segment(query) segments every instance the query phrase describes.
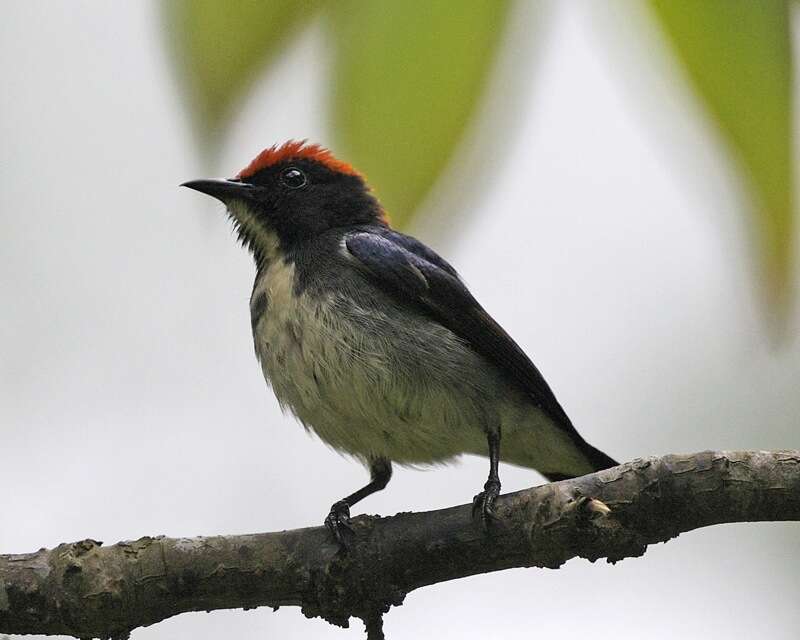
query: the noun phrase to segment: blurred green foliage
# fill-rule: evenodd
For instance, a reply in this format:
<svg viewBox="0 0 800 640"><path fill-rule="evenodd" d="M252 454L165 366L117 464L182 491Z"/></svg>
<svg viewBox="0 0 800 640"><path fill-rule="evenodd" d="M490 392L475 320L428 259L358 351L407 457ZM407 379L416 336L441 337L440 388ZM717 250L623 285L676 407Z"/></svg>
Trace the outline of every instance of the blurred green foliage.
<svg viewBox="0 0 800 640"><path fill-rule="evenodd" d="M314 0L231 0L224 2L216 0L166 0L164 13L172 48L190 95L191 109L198 125L201 141L212 146L224 132L226 121L232 114L232 109L264 68L282 49L296 29L313 14L319 3Z"/></svg>
<svg viewBox="0 0 800 640"><path fill-rule="evenodd" d="M329 31L332 55L331 122L341 155L365 172L398 226L404 226L446 166L477 108L502 36L513 0L228 0L165 0L167 26L176 61L189 89L192 110L205 146L213 151L237 103L244 98L251 83L279 53L299 27L318 15ZM729 145L753 197L753 228L772 316L783 320L789 308L793 254L792 74L792 43L790 33L790 0L647 0L694 86Z"/></svg>
<svg viewBox="0 0 800 640"><path fill-rule="evenodd" d="M329 4L335 50L333 124L348 158L367 175L376 188L394 223L402 227L445 167L476 107L502 33L508 6L506 0L405 0L401 2L365 2L361 0L346 0Z"/></svg>
<svg viewBox="0 0 800 640"><path fill-rule="evenodd" d="M776 310L786 305L791 284L793 230L792 101L792 61L789 2L777 0L650 0L655 12L698 92L734 150L753 195L754 228L766 284L765 290Z"/></svg>

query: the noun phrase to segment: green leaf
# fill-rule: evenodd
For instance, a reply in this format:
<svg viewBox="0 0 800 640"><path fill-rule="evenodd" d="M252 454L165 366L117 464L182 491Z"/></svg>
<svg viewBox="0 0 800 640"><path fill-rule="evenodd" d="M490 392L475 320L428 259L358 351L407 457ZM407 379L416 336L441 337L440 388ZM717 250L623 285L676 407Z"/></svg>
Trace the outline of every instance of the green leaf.
<svg viewBox="0 0 800 640"><path fill-rule="evenodd" d="M791 99L792 93L792 57L790 33L790 5L785 0L650 0L657 16L675 48L699 94L737 154L753 195L756 239L767 287L766 291L773 310L783 314L788 308L792 268L793 212Z"/></svg>
<svg viewBox="0 0 800 640"><path fill-rule="evenodd" d="M472 115L485 84L503 29L509 4L506 0L411 0L397 1L340 0L330 4L333 41L335 48L333 126L349 161L364 172L397 226L405 225L417 205L443 170Z"/></svg>
<svg viewBox="0 0 800 640"><path fill-rule="evenodd" d="M319 3L312 0L230 0L223 2L216 0L167 0L164 7L167 29L176 61L189 89L191 108L200 132L207 142L218 139L234 105L242 98L256 76L280 51L291 34L312 15Z"/></svg>

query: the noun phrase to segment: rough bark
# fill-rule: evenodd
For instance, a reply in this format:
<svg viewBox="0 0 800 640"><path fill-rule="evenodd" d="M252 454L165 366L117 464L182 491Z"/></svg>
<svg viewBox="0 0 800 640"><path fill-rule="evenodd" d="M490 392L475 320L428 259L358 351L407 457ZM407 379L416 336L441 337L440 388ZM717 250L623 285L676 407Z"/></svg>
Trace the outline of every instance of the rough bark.
<svg viewBox="0 0 800 640"><path fill-rule="evenodd" d="M593 561L605 557L610 562L642 555L648 545L700 527L729 522L800 520L800 451L773 452L710 452L639 459L615 468L502 496L497 503L498 520L487 531L473 521L469 505L422 513L403 513L390 517L359 516L353 519L353 538L348 552L340 552L325 529L319 527L264 534L186 538L147 537L106 547L90 539L28 554L0 556L0 633L70 634L77 637L123 638L132 630L187 611L298 605L307 616L319 616L344 627L352 615L365 620L373 638L381 637L381 614L416 588L471 575L514 567L557 567L576 555Z"/></svg>

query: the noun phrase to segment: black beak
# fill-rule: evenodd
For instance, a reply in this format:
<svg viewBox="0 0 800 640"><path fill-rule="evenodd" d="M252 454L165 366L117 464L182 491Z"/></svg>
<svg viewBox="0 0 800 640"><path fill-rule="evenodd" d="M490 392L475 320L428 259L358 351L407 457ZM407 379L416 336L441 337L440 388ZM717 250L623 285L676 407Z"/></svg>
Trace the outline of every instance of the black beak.
<svg viewBox="0 0 800 640"><path fill-rule="evenodd" d="M254 185L236 180L226 180L202 179L189 181L180 185L209 195L225 203L235 199L248 199L253 195Z"/></svg>

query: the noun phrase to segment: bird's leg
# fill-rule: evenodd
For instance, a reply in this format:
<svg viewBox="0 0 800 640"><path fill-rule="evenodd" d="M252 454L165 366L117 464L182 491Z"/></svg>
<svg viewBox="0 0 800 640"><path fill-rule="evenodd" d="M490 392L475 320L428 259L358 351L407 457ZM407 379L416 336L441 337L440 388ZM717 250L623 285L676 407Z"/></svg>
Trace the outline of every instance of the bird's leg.
<svg viewBox="0 0 800 640"><path fill-rule="evenodd" d="M473 498L473 518L479 518L484 525L491 519L495 519L496 515L493 507L495 500L500 493L501 485L499 477L498 470L500 451L500 433L499 429L495 432L491 432L487 434L489 452L490 468L488 478L484 486L484 490Z"/></svg>
<svg viewBox="0 0 800 640"><path fill-rule="evenodd" d="M332 532L336 539L342 546L347 546L343 534L344 530L352 531L349 523L351 507L361 500L370 495L385 488L390 480L392 473L391 461L384 458L371 459L369 464L371 480L367 485L343 499L333 504L325 520L325 526Z"/></svg>

